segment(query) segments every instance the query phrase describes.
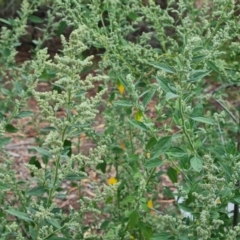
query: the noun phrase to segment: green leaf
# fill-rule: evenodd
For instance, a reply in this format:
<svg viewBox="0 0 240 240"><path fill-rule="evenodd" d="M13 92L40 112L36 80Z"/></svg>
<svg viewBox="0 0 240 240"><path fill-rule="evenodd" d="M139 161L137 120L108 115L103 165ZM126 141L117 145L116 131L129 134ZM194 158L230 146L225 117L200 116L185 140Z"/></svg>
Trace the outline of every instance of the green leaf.
<svg viewBox="0 0 240 240"><path fill-rule="evenodd" d="M49 126L42 128L41 127L40 132L47 132L54 131L58 130L54 127Z"/></svg>
<svg viewBox="0 0 240 240"><path fill-rule="evenodd" d="M237 197L233 198L234 199L230 202L240 204L240 197Z"/></svg>
<svg viewBox="0 0 240 240"><path fill-rule="evenodd" d="M49 151L40 147L33 147L31 148L35 150L43 156L45 156L51 158L51 155Z"/></svg>
<svg viewBox="0 0 240 240"><path fill-rule="evenodd" d="M139 220L139 214L137 210L133 210L129 217L128 225L128 229L131 230L135 227Z"/></svg>
<svg viewBox="0 0 240 240"><path fill-rule="evenodd" d="M154 137L153 137L149 139L146 145L146 150L149 150L153 148L157 142L157 139Z"/></svg>
<svg viewBox="0 0 240 240"><path fill-rule="evenodd" d="M164 232L160 233L154 234L152 238L150 239L153 240L167 240L172 238L173 237L169 234L171 233Z"/></svg>
<svg viewBox="0 0 240 240"><path fill-rule="evenodd" d="M192 82L196 82L196 81L200 80L211 73L211 71L201 70L197 70L193 71L193 72L190 77L190 81Z"/></svg>
<svg viewBox="0 0 240 240"><path fill-rule="evenodd" d="M191 167L196 171L199 172L201 172L202 168L202 160L198 157L192 157L190 160Z"/></svg>
<svg viewBox="0 0 240 240"><path fill-rule="evenodd" d="M171 92L167 92L166 95L166 99L167 101L172 99L177 98L180 96Z"/></svg>
<svg viewBox="0 0 240 240"><path fill-rule="evenodd" d="M13 24L9 21L5 19L1 18L0 18L0 21L6 24L11 26Z"/></svg>
<svg viewBox="0 0 240 240"><path fill-rule="evenodd" d="M15 133L19 130L12 125L12 124L8 124L5 126L5 130L10 133Z"/></svg>
<svg viewBox="0 0 240 240"><path fill-rule="evenodd" d="M178 174L176 170L177 169L175 169L171 167L169 167L167 171L167 175L173 183L177 183L178 181Z"/></svg>
<svg viewBox="0 0 240 240"><path fill-rule="evenodd" d="M121 148L117 146L116 146L112 147L112 149L113 153L118 154L124 153L124 150Z"/></svg>
<svg viewBox="0 0 240 240"><path fill-rule="evenodd" d="M81 180L86 177L84 174L76 173L72 173L74 174L70 174L65 177L66 180L73 180L71 181L76 180Z"/></svg>
<svg viewBox="0 0 240 240"><path fill-rule="evenodd" d="M156 79L159 85L162 89L163 91L167 93L168 92L172 92L171 88L169 86L169 81L166 79L162 77L157 76Z"/></svg>
<svg viewBox="0 0 240 240"><path fill-rule="evenodd" d="M139 222L138 226L141 231L142 235L143 235L144 239L149 240L151 239L152 235L153 235L151 226L148 224L144 222Z"/></svg>
<svg viewBox="0 0 240 240"><path fill-rule="evenodd" d="M4 57L9 57L11 53L11 50L8 48L4 48L2 52Z"/></svg>
<svg viewBox="0 0 240 240"><path fill-rule="evenodd" d="M193 62L197 62L206 58L206 55L197 55L199 56L195 56L192 58Z"/></svg>
<svg viewBox="0 0 240 240"><path fill-rule="evenodd" d="M46 221L50 224L58 229L61 227L57 220L52 218L53 219L47 219Z"/></svg>
<svg viewBox="0 0 240 240"><path fill-rule="evenodd" d="M104 161L102 162L98 164L97 163L96 169L100 170L103 172L101 173L106 173L106 170L107 166L106 161Z"/></svg>
<svg viewBox="0 0 240 240"><path fill-rule="evenodd" d="M138 15L137 13L133 12L129 12L128 17L133 21L135 21L137 19Z"/></svg>
<svg viewBox="0 0 240 240"><path fill-rule="evenodd" d="M191 119L193 119L195 121L208 124L214 125L215 124L213 119L204 117L191 117Z"/></svg>
<svg viewBox="0 0 240 240"><path fill-rule="evenodd" d="M31 22L34 23L40 23L44 22L44 20L36 16L32 15L31 15L28 17Z"/></svg>
<svg viewBox="0 0 240 240"><path fill-rule="evenodd" d="M72 153L72 142L70 140L66 139L64 141L64 146L63 144L64 150L64 154L63 155L67 154L68 157L71 157Z"/></svg>
<svg viewBox="0 0 240 240"><path fill-rule="evenodd" d="M137 121L133 119L128 119L129 123L135 127L138 128L142 130L147 130L148 129L146 125L144 123Z"/></svg>
<svg viewBox="0 0 240 240"><path fill-rule="evenodd" d="M115 101L113 104L116 106L129 107L133 106L131 102L126 100L117 100L119 101Z"/></svg>
<svg viewBox="0 0 240 240"><path fill-rule="evenodd" d="M157 90L152 89L150 90L149 91L144 97L143 100L143 105L146 107L153 97L156 91Z"/></svg>
<svg viewBox="0 0 240 240"><path fill-rule="evenodd" d="M46 191L46 189L45 188L41 186L36 186L38 187L35 187L29 190L29 192L28 190L26 194L32 196L36 196L41 197Z"/></svg>
<svg viewBox="0 0 240 240"><path fill-rule="evenodd" d="M158 167L162 165L163 165L164 162L158 158L153 158L151 159L150 159L146 162L144 166L147 168L153 168Z"/></svg>
<svg viewBox="0 0 240 240"><path fill-rule="evenodd" d="M34 115L34 113L30 111L24 111L20 112L16 118L22 118L32 116Z"/></svg>
<svg viewBox="0 0 240 240"><path fill-rule="evenodd" d="M69 238L60 237L56 236L52 236L49 238L46 239L49 240L69 240Z"/></svg>
<svg viewBox="0 0 240 240"><path fill-rule="evenodd" d="M221 72L218 68L214 63L215 62L209 61L208 60L207 64L212 70L220 74Z"/></svg>
<svg viewBox="0 0 240 240"><path fill-rule="evenodd" d="M0 147L1 147L8 144L11 140L11 138L10 137L6 137L4 138L0 138Z"/></svg>
<svg viewBox="0 0 240 240"><path fill-rule="evenodd" d="M32 156L29 161L29 164L36 166L39 170L41 167L41 165L39 161L38 161L36 156Z"/></svg>
<svg viewBox="0 0 240 240"><path fill-rule="evenodd" d="M180 158L186 155L187 153L182 149L178 147L171 147L167 152L168 155L173 157Z"/></svg>
<svg viewBox="0 0 240 240"><path fill-rule="evenodd" d="M121 204L132 203L136 201L135 197L132 195L130 195L128 196L121 201Z"/></svg>
<svg viewBox="0 0 240 240"><path fill-rule="evenodd" d="M154 147L153 150L153 157L151 158L156 158L160 156L160 155L164 153L170 148L171 144L171 136L167 136L162 138L161 138Z"/></svg>
<svg viewBox="0 0 240 240"><path fill-rule="evenodd" d="M7 209L9 210L5 210L5 211L14 216L18 217L20 219L27 221L32 221L32 220L29 216L28 214L18 211L14 209Z"/></svg>
<svg viewBox="0 0 240 240"><path fill-rule="evenodd" d="M150 63L150 65L156 68L164 71L168 73L172 73L171 74L175 73L175 72L174 68L164 63L157 63L153 62L155 63Z"/></svg>
<svg viewBox="0 0 240 240"><path fill-rule="evenodd" d="M66 28L67 26L67 25L66 21L61 21L58 27L57 34L57 36L63 35L62 34Z"/></svg>
<svg viewBox="0 0 240 240"><path fill-rule="evenodd" d="M0 190L4 191L9 189L9 187L5 184L1 182L0 183Z"/></svg>

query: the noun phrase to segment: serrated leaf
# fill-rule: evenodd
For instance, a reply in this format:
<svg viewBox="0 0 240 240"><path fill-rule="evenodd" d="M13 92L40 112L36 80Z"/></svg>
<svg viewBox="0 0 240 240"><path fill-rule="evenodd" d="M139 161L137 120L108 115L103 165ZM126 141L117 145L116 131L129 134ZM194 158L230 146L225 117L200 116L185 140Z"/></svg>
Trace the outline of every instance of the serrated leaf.
<svg viewBox="0 0 240 240"><path fill-rule="evenodd" d="M162 138L161 138L154 147L153 151L152 151L153 153L153 157L151 158L156 158L160 156L160 155L164 153L170 148L171 144L171 136L167 136Z"/></svg>
<svg viewBox="0 0 240 240"><path fill-rule="evenodd" d="M33 147L31 148L35 150L43 156L45 156L51 158L51 155L49 151L40 147Z"/></svg>
<svg viewBox="0 0 240 240"><path fill-rule="evenodd" d="M30 15L28 18L31 22L36 23L40 23L44 22L44 20L34 15Z"/></svg>
<svg viewBox="0 0 240 240"><path fill-rule="evenodd" d="M8 124L5 126L5 130L10 133L15 133L19 130L12 125L12 124Z"/></svg>
<svg viewBox="0 0 240 240"><path fill-rule="evenodd" d="M149 150L153 148L157 142L157 139L154 137L153 137L149 139L146 145L146 150Z"/></svg>
<svg viewBox="0 0 240 240"><path fill-rule="evenodd" d="M47 219L46 221L50 224L58 229L61 227L57 220L52 218L53 219Z"/></svg>
<svg viewBox="0 0 240 240"><path fill-rule="evenodd" d="M148 90L150 91L144 96L143 101L143 105L146 107L153 97L156 91L157 90L150 89L152 90Z"/></svg>
<svg viewBox="0 0 240 240"><path fill-rule="evenodd" d="M142 130L147 130L148 129L146 125L144 123L137 121L133 119L128 119L129 123L135 127Z"/></svg>
<svg viewBox="0 0 240 240"><path fill-rule="evenodd" d="M190 77L190 81L192 82L196 82L196 81L200 80L211 73L211 71L201 70L197 70L193 71L193 72Z"/></svg>
<svg viewBox="0 0 240 240"><path fill-rule="evenodd" d="M133 106L131 102L126 100L117 100L119 101L115 101L113 104L116 106L129 107Z"/></svg>
<svg viewBox="0 0 240 240"><path fill-rule="evenodd" d="M1 147L8 144L11 140L11 138L10 137L6 137L4 138L0 138L0 147Z"/></svg>
<svg viewBox="0 0 240 240"><path fill-rule="evenodd" d="M35 187L29 190L29 192L28 190L26 194L32 196L36 196L40 197L41 196L45 193L46 189L45 188L41 186L36 186L38 187Z"/></svg>
<svg viewBox="0 0 240 240"><path fill-rule="evenodd" d="M193 119L195 121L208 124L214 125L215 124L213 119L204 117L191 117L191 119Z"/></svg>
<svg viewBox="0 0 240 240"><path fill-rule="evenodd" d="M32 221L32 220L29 216L28 214L18 211L14 209L7 209L9 210L5 210L5 211L14 216L18 217L20 219L27 221Z"/></svg>
<svg viewBox="0 0 240 240"><path fill-rule="evenodd" d="M163 165L164 162L158 158L153 158L151 159L150 159L146 162L144 166L147 168L153 168L158 167L162 165Z"/></svg>
<svg viewBox="0 0 240 240"><path fill-rule="evenodd" d="M24 111L20 112L16 118L22 118L32 116L34 115L34 113L30 111Z"/></svg>
<svg viewBox="0 0 240 240"><path fill-rule="evenodd" d="M172 73L171 74L175 73L175 72L174 68L164 63L157 63L153 62L155 63L151 63L149 64L155 68L162 70L168 73Z"/></svg>
<svg viewBox="0 0 240 240"><path fill-rule="evenodd" d="M191 167L196 171L199 172L201 172L202 168L202 160L198 157L192 157L190 160Z"/></svg>
<svg viewBox="0 0 240 240"><path fill-rule="evenodd" d="M178 174L176 170L177 169L175 169L171 167L169 167L167 171L167 175L173 183L177 183L178 181Z"/></svg>
<svg viewBox="0 0 240 240"><path fill-rule="evenodd" d="M128 229L130 230L134 228L138 222L139 220L139 215L137 210L133 210L129 217L128 224Z"/></svg>

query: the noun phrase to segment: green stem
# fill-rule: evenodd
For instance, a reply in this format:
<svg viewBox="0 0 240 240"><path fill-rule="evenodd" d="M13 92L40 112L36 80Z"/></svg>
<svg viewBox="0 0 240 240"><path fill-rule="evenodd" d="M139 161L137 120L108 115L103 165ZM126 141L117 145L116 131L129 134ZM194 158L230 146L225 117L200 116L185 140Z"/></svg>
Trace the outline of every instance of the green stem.
<svg viewBox="0 0 240 240"><path fill-rule="evenodd" d="M56 185L58 178L58 172L60 164L61 153L60 155L59 153L59 156L57 158L55 170L54 177L53 185L49 193L48 201L47 202L47 206L50 206L51 201L54 190L55 192L56 186L54 185ZM64 140L64 138L67 127L66 126L62 134L62 143Z"/></svg>
<svg viewBox="0 0 240 240"><path fill-rule="evenodd" d="M190 145L193 152L195 152L193 144L189 135L186 128L185 123L184 116L183 116L182 101L181 103L182 99L183 98L179 98L179 108L181 116L182 124L183 129L182 127L183 132L187 139Z"/></svg>

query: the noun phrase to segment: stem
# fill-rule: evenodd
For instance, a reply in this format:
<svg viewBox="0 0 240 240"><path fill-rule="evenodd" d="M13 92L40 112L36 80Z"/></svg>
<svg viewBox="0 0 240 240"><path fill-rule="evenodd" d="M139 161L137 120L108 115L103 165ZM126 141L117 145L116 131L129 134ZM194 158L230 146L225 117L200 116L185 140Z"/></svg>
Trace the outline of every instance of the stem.
<svg viewBox="0 0 240 240"><path fill-rule="evenodd" d="M183 114L182 103L181 104L182 99L180 97L179 99L179 107L182 121L182 125L183 129L182 127L183 132L187 139L190 145L193 152L195 152L193 144L187 131L185 124L185 122Z"/></svg>
<svg viewBox="0 0 240 240"><path fill-rule="evenodd" d="M129 134L130 138L130 142L132 153L133 154L134 154L134 150L133 143L132 139L133 139L132 133L132 129L130 125L130 130Z"/></svg>
<svg viewBox="0 0 240 240"><path fill-rule="evenodd" d="M153 168L147 180L146 185L146 187L149 183L156 169L156 168L157 167Z"/></svg>
<svg viewBox="0 0 240 240"><path fill-rule="evenodd" d="M54 177L53 185L50 191L47 203L47 206L50 206L50 203L52 198L53 192L54 192L56 188L55 186L57 182L58 178L58 172L60 164L60 158L61 154L59 154L58 158L57 156L56 166L55 170ZM62 134L62 143L64 140L64 138L67 127L66 126Z"/></svg>

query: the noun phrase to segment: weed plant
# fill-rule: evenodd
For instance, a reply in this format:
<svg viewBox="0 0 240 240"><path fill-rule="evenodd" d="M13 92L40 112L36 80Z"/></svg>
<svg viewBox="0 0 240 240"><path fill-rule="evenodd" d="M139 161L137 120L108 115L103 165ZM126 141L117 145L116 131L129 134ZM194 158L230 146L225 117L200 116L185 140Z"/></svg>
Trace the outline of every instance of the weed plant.
<svg viewBox="0 0 240 240"><path fill-rule="evenodd" d="M240 35L239 2L234 0L200 1L169 0L164 8L152 1L128 0L81 0L31 1L23 0L17 18L1 19L5 26L1 28L0 43L1 86L0 133L1 158L0 163L0 240L18 239L49 240L82 239L121 240L125 239L152 240L175 240L240 239L240 227L238 220L240 165L240 100L239 96L240 76ZM17 135L25 136L24 121L36 128L37 134L35 144L28 150L33 156L25 162L26 176L21 176L15 166L18 158L9 151L8 147ZM41 38L33 40L35 45L31 59L18 64L15 59L20 37L27 34L27 27L30 22L36 23L36 28L42 32ZM62 48L52 59L44 45L45 41L57 35L61 36ZM95 171L98 180L96 184L92 178L93 197L85 196L82 185L83 181L91 178L90 171ZM163 192L170 198L183 199L182 203L176 203L175 207L163 208L159 199ZM73 187L78 190L77 206L61 207L61 202L68 199ZM163 175L167 175L177 191L160 188ZM35 14L41 4L50 6L46 19L39 18ZM92 47L99 50L97 66L89 71L95 59L87 54ZM87 153L82 147L81 139L83 135L95 145ZM50 87L48 91L40 91L38 87L40 82L47 82ZM29 109L28 103L33 98L39 111ZM226 210L229 203L235 203L235 212L231 214ZM67 27L72 30L69 38L62 35ZM183 217L179 210L188 211L192 217ZM140 25L146 25L148 30L140 34ZM101 118L102 131L97 130L96 125ZM64 113L59 116L59 109Z"/></svg>

